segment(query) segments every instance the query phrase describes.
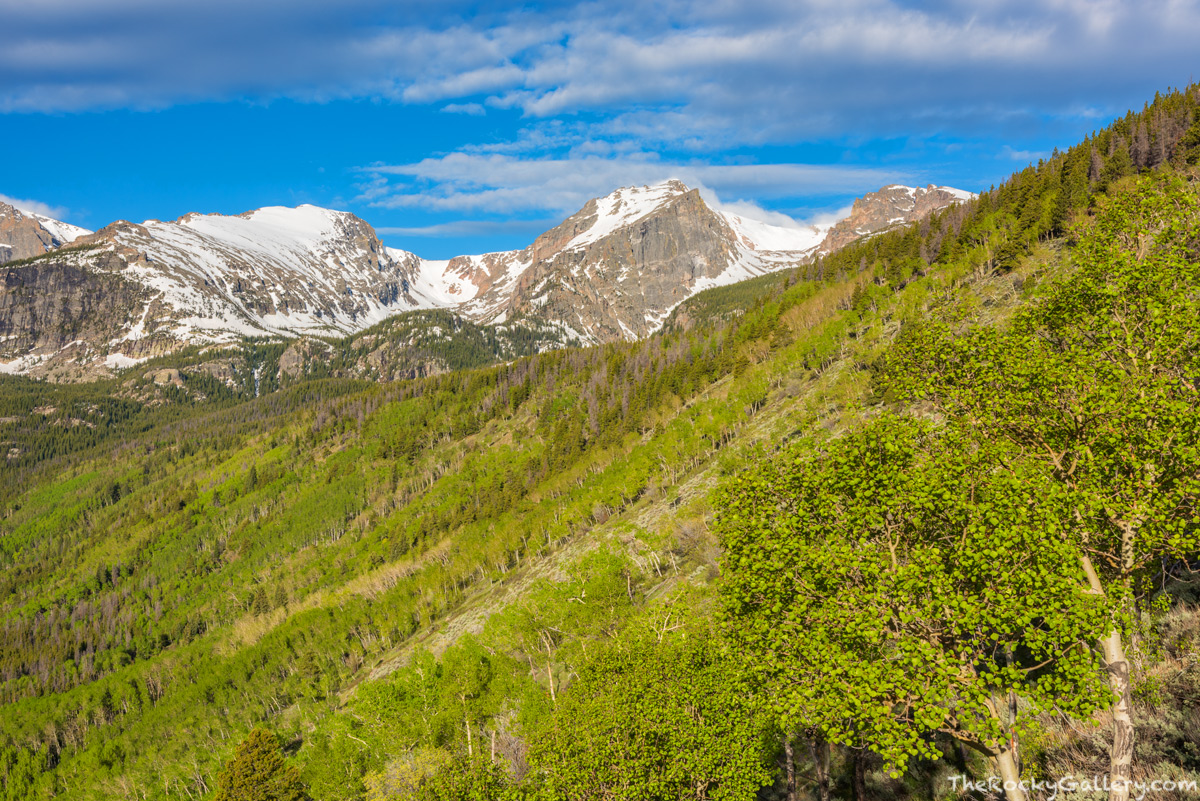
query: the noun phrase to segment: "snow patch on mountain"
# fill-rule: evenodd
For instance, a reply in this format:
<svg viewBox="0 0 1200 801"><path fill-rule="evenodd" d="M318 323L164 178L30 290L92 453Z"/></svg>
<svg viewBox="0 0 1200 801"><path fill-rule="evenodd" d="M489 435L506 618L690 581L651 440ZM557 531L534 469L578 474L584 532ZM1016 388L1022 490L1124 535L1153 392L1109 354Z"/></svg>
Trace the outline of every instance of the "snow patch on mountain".
<svg viewBox="0 0 1200 801"><path fill-rule="evenodd" d="M830 226L820 226L812 225L792 227L780 226L724 212L720 212L734 230L738 232L744 242L749 244L756 250L807 252L818 246Z"/></svg>
<svg viewBox="0 0 1200 801"><path fill-rule="evenodd" d="M975 193L946 186L936 186L932 188L949 194L961 201L965 201L974 199L979 196Z"/></svg>
<svg viewBox="0 0 1200 801"><path fill-rule="evenodd" d="M652 186L632 187L623 187L595 201L597 218L588 229L580 233L565 246L564 250L581 248L594 243L622 228L631 224L653 212L666 202L685 194L689 190L681 181L669 180Z"/></svg>
<svg viewBox="0 0 1200 801"><path fill-rule="evenodd" d="M418 259L418 268L410 280L409 293L417 303L416 308L430 309L437 308L452 308L473 298L478 292L478 287L470 281L454 275L448 269L451 260L432 260ZM389 248L388 253L394 258L398 258L407 252Z"/></svg>
<svg viewBox="0 0 1200 801"><path fill-rule="evenodd" d="M55 240L61 244L68 244L82 236L90 235L93 231L39 214L28 212L25 213L34 219L53 236Z"/></svg>
<svg viewBox="0 0 1200 801"><path fill-rule="evenodd" d="M286 254L300 252L311 253L320 252L322 243L334 238L338 231L337 221L346 214L309 205L302 205L294 208L282 207L264 207L238 216L210 215L188 215L179 219L178 224L195 231L213 241L222 242L231 247L273 258Z"/></svg>

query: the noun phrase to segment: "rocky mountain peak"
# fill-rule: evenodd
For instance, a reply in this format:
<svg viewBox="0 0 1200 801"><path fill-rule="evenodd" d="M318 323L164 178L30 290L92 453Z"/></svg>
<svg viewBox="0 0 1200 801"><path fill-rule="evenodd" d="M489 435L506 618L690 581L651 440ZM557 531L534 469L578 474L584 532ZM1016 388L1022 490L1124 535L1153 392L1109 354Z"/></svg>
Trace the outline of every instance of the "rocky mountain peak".
<svg viewBox="0 0 1200 801"><path fill-rule="evenodd" d="M627 187L588 202L582 209L523 251L479 258L493 279L464 309L464 313L480 322L496 324L530 320L559 329L570 342L590 343L643 337L655 330L673 307L698 291L758 275L805 257L799 250L767 255L768 248L756 248L756 239L773 232L777 242L787 239L775 227L760 223L753 229L742 220L710 208L697 191L674 179L653 186Z"/></svg>
<svg viewBox="0 0 1200 801"><path fill-rule="evenodd" d="M8 204L0 203L0 263L37 256L68 243L90 232L84 229L38 214L22 210Z"/></svg>
<svg viewBox="0 0 1200 801"><path fill-rule="evenodd" d="M850 214L832 227L819 247L818 252L824 254L838 249L863 236L873 235L924 217L937 210L953 204L974 198L975 194L952 188L930 184L925 187L912 187L894 184L863 195L854 202Z"/></svg>

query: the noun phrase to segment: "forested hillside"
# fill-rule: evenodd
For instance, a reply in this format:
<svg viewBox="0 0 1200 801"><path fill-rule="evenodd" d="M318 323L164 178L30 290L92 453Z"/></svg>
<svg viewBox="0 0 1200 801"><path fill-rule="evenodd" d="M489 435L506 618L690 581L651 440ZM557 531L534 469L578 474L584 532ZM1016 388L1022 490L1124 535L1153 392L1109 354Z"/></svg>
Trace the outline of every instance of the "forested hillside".
<svg viewBox="0 0 1200 801"><path fill-rule="evenodd" d="M1200 341L1200 87L1170 93L970 202L836 252L801 270L702 293L677 310L663 331L641 342L547 352L484 368L447 358L447 373L377 384L331 372L234 390L166 378L60 388L9 378L0 385L8 448L0 526L0 798L249 798L380 799L942 798L962 791L949 777L1200 779L1200 624L1191 577L1200 547ZM469 343L504 359L503 343ZM1014 784L1008 798L1040 797Z"/></svg>

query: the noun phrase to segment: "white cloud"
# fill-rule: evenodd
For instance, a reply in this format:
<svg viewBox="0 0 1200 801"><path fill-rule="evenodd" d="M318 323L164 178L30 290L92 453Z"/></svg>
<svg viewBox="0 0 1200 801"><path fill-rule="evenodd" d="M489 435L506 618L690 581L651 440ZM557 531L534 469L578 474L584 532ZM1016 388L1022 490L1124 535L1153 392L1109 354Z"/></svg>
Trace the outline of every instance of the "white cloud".
<svg viewBox="0 0 1200 801"><path fill-rule="evenodd" d="M409 164L388 165L380 164L365 168L366 178L360 199L376 207L420 209L426 211L461 213L475 211L506 215L545 212L560 215L574 212L589 199L606 194L619 186L652 184L675 177L704 192L708 199L721 205L720 197L768 199L857 194L911 178L908 172L884 169L804 164L754 164L720 165L663 161L645 153L613 158L524 158L512 155L458 152ZM753 218L771 222L771 214L757 202L731 200L726 206Z"/></svg>
<svg viewBox="0 0 1200 801"><path fill-rule="evenodd" d="M69 213L68 209L58 206L54 206L37 200L14 198L0 193L0 202L14 207L23 212L37 214L57 220L63 221Z"/></svg>
<svg viewBox="0 0 1200 801"><path fill-rule="evenodd" d="M424 226L406 227L380 227L375 230L381 236L387 235L434 238L509 235L526 235L532 238L561 221L555 218L548 219L499 221L485 220L460 220Z"/></svg>
<svg viewBox="0 0 1200 801"><path fill-rule="evenodd" d="M1000 148L999 158L1021 162L1031 163L1049 157L1051 153L1044 151L1022 150L1015 149L1008 145L1005 145Z"/></svg>
<svg viewBox="0 0 1200 801"><path fill-rule="evenodd" d="M814 215L806 221L812 224L818 226L827 225L832 225L841 220L849 216L853 208L853 203L837 209L823 212Z"/></svg>
<svg viewBox="0 0 1200 801"><path fill-rule="evenodd" d="M486 114L486 110L484 106L478 103L464 103L466 104L451 103L442 107L441 112L450 113L463 114L473 116L482 116Z"/></svg>
<svg viewBox="0 0 1200 801"><path fill-rule="evenodd" d="M807 223L781 212L765 209L755 202L747 200L737 200L729 202L725 202L709 190L702 188L701 193L708 205L712 208L751 220L756 220L776 226L787 228L803 228Z"/></svg>
<svg viewBox="0 0 1200 801"><path fill-rule="evenodd" d="M365 97L466 109L481 105L519 109L534 120L592 113L613 137L625 133L691 149L868 133L979 129L1002 117L1029 122L1089 103L1118 112L1165 85L1182 83L1194 68L1195 41L1200 40L1200 4L1195 0L1005 0L983 3L952 0L918 6L899 0L764 2L747 7L724 0L706 2L550 4L537 11L502 3L442 3L418 0L398 6L378 0L215 1L204 4L164 4L141 0L48 0L36 3L1 0L6 45L0 52L0 111L57 111L116 106L151 107L202 99L291 97L306 100Z"/></svg>

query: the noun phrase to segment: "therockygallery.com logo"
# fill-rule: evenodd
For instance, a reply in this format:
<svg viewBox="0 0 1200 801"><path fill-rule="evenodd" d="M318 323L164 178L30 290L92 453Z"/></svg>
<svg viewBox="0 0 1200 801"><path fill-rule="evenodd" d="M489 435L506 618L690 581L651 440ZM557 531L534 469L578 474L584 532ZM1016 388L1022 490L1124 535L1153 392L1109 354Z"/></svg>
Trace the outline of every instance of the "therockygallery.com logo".
<svg viewBox="0 0 1200 801"><path fill-rule="evenodd" d="M1011 780L1007 782L996 776L976 780L964 775L957 775L949 777L953 790L966 792L981 791L997 793L1003 790L1016 790L1018 785L1026 794L1035 793L1049 801L1054 801L1060 795L1099 792L1108 793L1114 785L1107 776L1098 776L1079 778L1069 775L1056 780L1042 779L1024 779L1019 782ZM1164 792L1197 792L1197 782L1193 780L1160 779L1156 780L1132 780L1127 783L1131 800L1142 801L1151 795Z"/></svg>

